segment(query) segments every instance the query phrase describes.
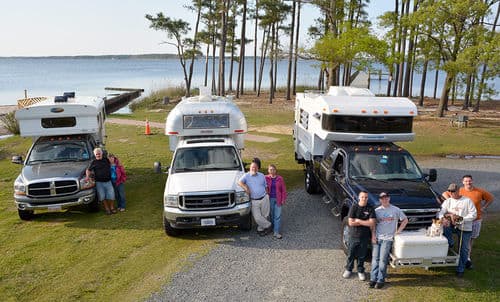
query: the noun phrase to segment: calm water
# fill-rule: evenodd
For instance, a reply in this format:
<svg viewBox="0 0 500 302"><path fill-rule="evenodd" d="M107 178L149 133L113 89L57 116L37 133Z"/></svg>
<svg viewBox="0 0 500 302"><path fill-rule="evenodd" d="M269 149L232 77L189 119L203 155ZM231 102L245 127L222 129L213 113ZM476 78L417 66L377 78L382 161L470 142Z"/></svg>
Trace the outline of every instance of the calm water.
<svg viewBox="0 0 500 302"><path fill-rule="evenodd" d="M182 71L179 62L175 59L94 59L14 58L0 58L0 105L17 104L17 99L24 98L24 90L28 90L28 97L52 95L58 95L65 91L74 91L80 95L105 96L104 87L145 88L145 95L154 90L170 86L180 86L184 84ZM318 76L319 64L309 61L299 61L297 76L297 85L316 85ZM204 76L204 60L199 60L195 65L195 70L192 87L198 87L203 84ZM253 60L246 59L245 70L245 89L253 88ZM286 86L287 61L281 61L278 65L278 86ZM386 89L386 81L371 80L371 88L372 92L383 94ZM425 94L429 96L433 93L434 74L432 71L428 79ZM269 87L268 69L266 66L262 84L263 88ZM420 82L420 74L414 78L414 94L418 94ZM445 75L441 74L439 79L438 96ZM234 66L233 83L237 80L237 65ZM226 82L229 77L229 71L226 76ZM496 81L497 89L499 80L497 77ZM229 70L229 62L225 65Z"/></svg>

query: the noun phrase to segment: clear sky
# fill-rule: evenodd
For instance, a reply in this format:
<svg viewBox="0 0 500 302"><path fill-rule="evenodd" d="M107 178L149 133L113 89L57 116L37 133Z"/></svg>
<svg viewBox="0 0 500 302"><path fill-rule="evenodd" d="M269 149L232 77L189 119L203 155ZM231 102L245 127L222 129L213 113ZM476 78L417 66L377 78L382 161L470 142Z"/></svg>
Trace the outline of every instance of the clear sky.
<svg viewBox="0 0 500 302"><path fill-rule="evenodd" d="M175 53L174 48L165 44L160 43L166 39L166 34L148 28L150 23L144 16L148 14L154 15L159 12L174 18L181 18L189 22L194 21L195 14L187 10L182 6L192 1L183 0L6 0L1 0L0 5L0 56L43 56L76 55L131 54L158 53ZM317 9L308 4L303 8L301 32L305 32L308 27L318 15ZM372 0L369 11L372 20L384 10L389 10L389 0Z"/></svg>

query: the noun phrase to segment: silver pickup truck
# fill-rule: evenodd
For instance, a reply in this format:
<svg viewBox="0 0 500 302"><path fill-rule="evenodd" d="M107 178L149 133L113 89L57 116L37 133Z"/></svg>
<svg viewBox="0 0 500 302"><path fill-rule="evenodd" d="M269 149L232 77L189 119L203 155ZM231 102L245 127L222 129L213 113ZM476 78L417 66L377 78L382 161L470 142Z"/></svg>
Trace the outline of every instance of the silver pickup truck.
<svg viewBox="0 0 500 302"><path fill-rule="evenodd" d="M24 165L14 184L14 197L18 210L19 217L23 220L33 219L35 210L57 211L79 205L87 205L92 212L98 210L98 206L93 182L85 181L85 171L92 159L93 154L92 149L98 146L91 135L70 135L66 136L53 136L41 137L34 142L25 160L20 156L14 156L11 162Z"/></svg>

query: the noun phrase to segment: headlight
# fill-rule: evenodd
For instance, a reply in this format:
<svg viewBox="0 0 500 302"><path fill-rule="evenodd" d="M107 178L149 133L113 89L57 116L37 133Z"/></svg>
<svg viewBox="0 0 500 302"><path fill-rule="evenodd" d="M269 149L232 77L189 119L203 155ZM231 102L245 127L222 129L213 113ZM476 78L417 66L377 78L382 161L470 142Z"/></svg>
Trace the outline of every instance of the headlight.
<svg viewBox="0 0 500 302"><path fill-rule="evenodd" d="M20 174L15 181L14 184L14 194L19 195L26 195L26 187Z"/></svg>
<svg viewBox="0 0 500 302"><path fill-rule="evenodd" d="M166 195L164 198L164 206L169 207L177 207L179 206L178 197L177 195Z"/></svg>
<svg viewBox="0 0 500 302"><path fill-rule="evenodd" d="M249 197L247 193L245 191L235 192L235 200L236 204L238 204L245 203L249 201Z"/></svg>
<svg viewBox="0 0 500 302"><path fill-rule="evenodd" d="M85 177L84 177L79 180L80 189L83 190L93 188L95 186L95 182L91 179L86 180Z"/></svg>

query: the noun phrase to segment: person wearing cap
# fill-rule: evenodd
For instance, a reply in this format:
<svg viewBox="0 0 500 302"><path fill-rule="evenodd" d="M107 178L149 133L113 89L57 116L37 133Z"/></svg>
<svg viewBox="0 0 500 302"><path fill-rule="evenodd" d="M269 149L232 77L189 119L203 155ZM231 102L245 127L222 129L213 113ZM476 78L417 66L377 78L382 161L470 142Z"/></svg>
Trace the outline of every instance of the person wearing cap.
<svg viewBox="0 0 500 302"><path fill-rule="evenodd" d="M469 198L460 195L457 184L451 183L448 187L447 191L449 192L451 197L445 200L442 204L441 210L438 214L438 218L446 217L443 232L448 241L450 248L454 246L453 233L457 233L459 237L459 261L456 272L457 276L462 279L469 253L469 243L472 233L472 224L477 216L477 212L473 202Z"/></svg>
<svg viewBox="0 0 500 302"><path fill-rule="evenodd" d="M376 226L375 233L372 237L372 258L370 280L369 287L379 289L383 287L385 283L385 279L387 275L387 267L389 255L392 247L395 234L401 233L407 225L408 221L407 217L401 209L395 206L390 203L390 195L386 192L381 192L379 195L380 206L375 209L376 221ZM398 222L401 222L399 226L398 228Z"/></svg>
<svg viewBox="0 0 500 302"><path fill-rule="evenodd" d="M357 259L357 271L359 280L366 281L364 265L369 243L375 228L375 213L373 207L368 204L368 192L364 191L361 191L358 196L358 203L354 203L349 209L348 218L349 232L347 244L348 246L348 254L344 272L342 276L344 278L348 278L351 276L355 259Z"/></svg>
<svg viewBox="0 0 500 302"><path fill-rule="evenodd" d="M482 218L483 214L493 201L494 199L493 195L489 192L482 188L477 187L473 185L473 179L471 175L464 175L462 178L462 182L463 186L459 190L459 195L467 197L472 200L476 208L477 214L476 218L472 224L472 230L471 239L469 245L469 254L468 259L466 263L466 268L472 269L471 252L474 239L479 238L482 222ZM450 192L446 191L441 195L446 199L451 197Z"/></svg>

